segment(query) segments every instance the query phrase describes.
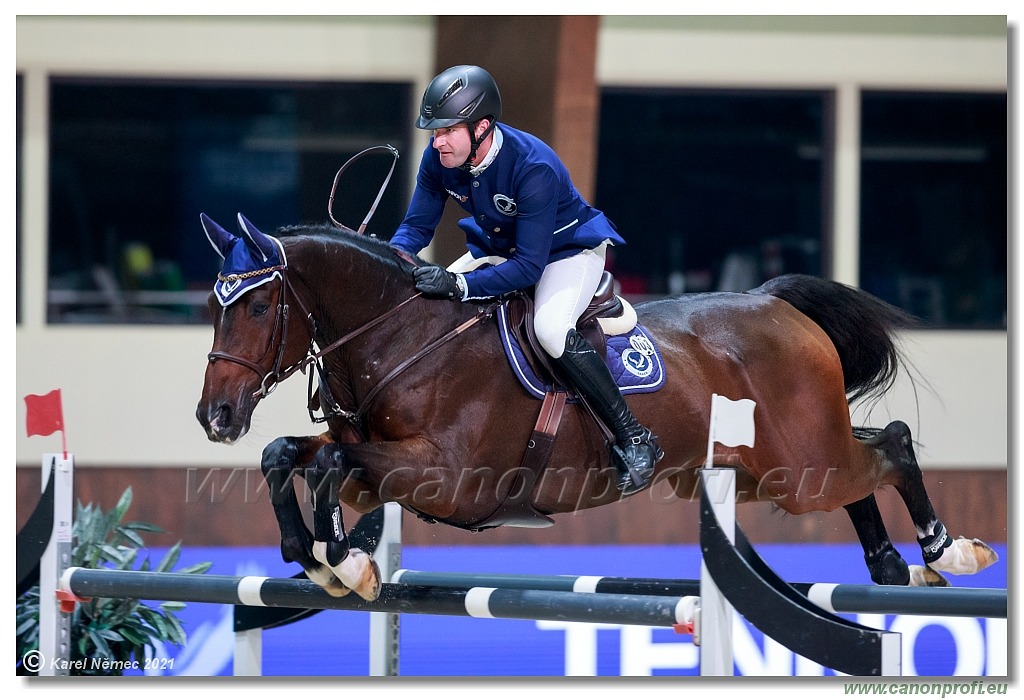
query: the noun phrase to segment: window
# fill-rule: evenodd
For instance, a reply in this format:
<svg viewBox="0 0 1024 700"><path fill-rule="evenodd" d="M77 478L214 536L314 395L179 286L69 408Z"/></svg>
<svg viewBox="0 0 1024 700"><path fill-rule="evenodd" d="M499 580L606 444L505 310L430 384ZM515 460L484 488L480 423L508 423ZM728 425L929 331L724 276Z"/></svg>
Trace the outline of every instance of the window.
<svg viewBox="0 0 1024 700"><path fill-rule="evenodd" d="M1005 94L962 94L867 92L862 96L860 256L861 287L911 312L932 327L969 328L1006 328L1007 294L1007 103Z"/></svg>
<svg viewBox="0 0 1024 700"><path fill-rule="evenodd" d="M628 244L609 253L610 264L626 295L635 298L695 291L748 289L784 272L822 273L830 226L823 203L831 200L822 154L829 153L827 127L829 95L817 92L606 89L602 91L596 203L615 223Z"/></svg>
<svg viewBox="0 0 1024 700"><path fill-rule="evenodd" d="M391 143L404 154L409 126L410 85L395 83L163 81L69 78L51 80L48 322L87 322L120 323L207 323L206 300L221 262L206 239L198 220L202 211L233 231L237 211L268 233L283 225L328 222L328 201L335 173L352 155L370 146ZM390 156L373 154L350 168L342 177L334 203L334 218L356 229L369 210L392 163ZM398 168L367 230L390 235L405 213L404 169Z"/></svg>

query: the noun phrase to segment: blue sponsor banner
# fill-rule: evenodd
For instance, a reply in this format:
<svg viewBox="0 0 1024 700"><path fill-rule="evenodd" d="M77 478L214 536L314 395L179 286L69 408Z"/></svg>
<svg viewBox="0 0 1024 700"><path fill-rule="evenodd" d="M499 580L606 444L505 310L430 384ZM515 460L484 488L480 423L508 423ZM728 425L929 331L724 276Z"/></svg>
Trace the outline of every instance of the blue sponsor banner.
<svg viewBox="0 0 1024 700"><path fill-rule="evenodd" d="M430 677L678 676L699 675L699 650L689 637L664 628L564 622L402 615L399 668L401 676ZM697 579L700 565L699 546L683 546L518 546L402 547L402 567L415 570L531 574L554 574ZM1007 676L1007 620L863 614L843 617L903 634L903 675L932 676ZM369 613L325 610L299 622L263 632L262 653L264 676L366 676L369 668ZM180 614L188 636L188 645L156 650L153 674L211 676L232 675L234 642L232 606L191 603ZM870 584L858 545L759 544L758 553L788 581ZM836 675L770 641L738 616L733 640L737 676ZM299 571L295 565L282 563L278 548L192 548L184 550L180 566L210 560L212 574L290 577ZM1006 545L994 545L1001 562L974 576L948 577L955 587L1006 588ZM911 562L918 556L916 543L898 546ZM152 555L158 559L164 551L154 550Z"/></svg>

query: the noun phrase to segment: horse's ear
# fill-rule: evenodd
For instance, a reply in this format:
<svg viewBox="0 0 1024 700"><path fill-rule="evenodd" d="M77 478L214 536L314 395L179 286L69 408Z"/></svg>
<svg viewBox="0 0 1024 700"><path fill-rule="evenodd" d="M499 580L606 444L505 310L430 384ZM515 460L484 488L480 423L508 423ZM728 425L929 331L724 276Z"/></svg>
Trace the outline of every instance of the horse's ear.
<svg viewBox="0 0 1024 700"><path fill-rule="evenodd" d="M240 213L238 213L238 222L240 230L256 250L262 255L264 264L278 258L278 251L273 239L260 231Z"/></svg>
<svg viewBox="0 0 1024 700"><path fill-rule="evenodd" d="M224 229L204 213L201 213L200 217L203 228L210 243L222 258L226 258L231 251L238 238Z"/></svg>

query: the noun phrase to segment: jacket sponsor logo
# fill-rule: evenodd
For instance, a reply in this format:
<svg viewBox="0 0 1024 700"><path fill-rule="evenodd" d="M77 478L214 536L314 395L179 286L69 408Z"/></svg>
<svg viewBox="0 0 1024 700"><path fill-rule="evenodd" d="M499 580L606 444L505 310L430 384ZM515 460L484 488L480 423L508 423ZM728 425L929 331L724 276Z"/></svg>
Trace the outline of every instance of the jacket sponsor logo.
<svg viewBox="0 0 1024 700"><path fill-rule="evenodd" d="M454 199L464 204L468 200L468 196L459 194L449 189L446 189L446 192Z"/></svg>

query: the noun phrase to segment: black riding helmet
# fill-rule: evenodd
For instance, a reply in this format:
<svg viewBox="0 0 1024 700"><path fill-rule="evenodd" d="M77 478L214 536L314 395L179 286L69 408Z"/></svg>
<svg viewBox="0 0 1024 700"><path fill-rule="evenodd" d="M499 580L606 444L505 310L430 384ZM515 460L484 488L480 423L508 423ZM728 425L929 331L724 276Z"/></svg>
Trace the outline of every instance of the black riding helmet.
<svg viewBox="0 0 1024 700"><path fill-rule="evenodd" d="M427 130L449 127L464 123L468 124L472 148L467 163L475 157L477 149L501 116L501 96L493 78L485 69L472 65L459 65L447 69L433 79L426 89L421 101L420 115L416 123L417 128ZM475 136L473 125L484 118L491 119L489 128L478 140Z"/></svg>

